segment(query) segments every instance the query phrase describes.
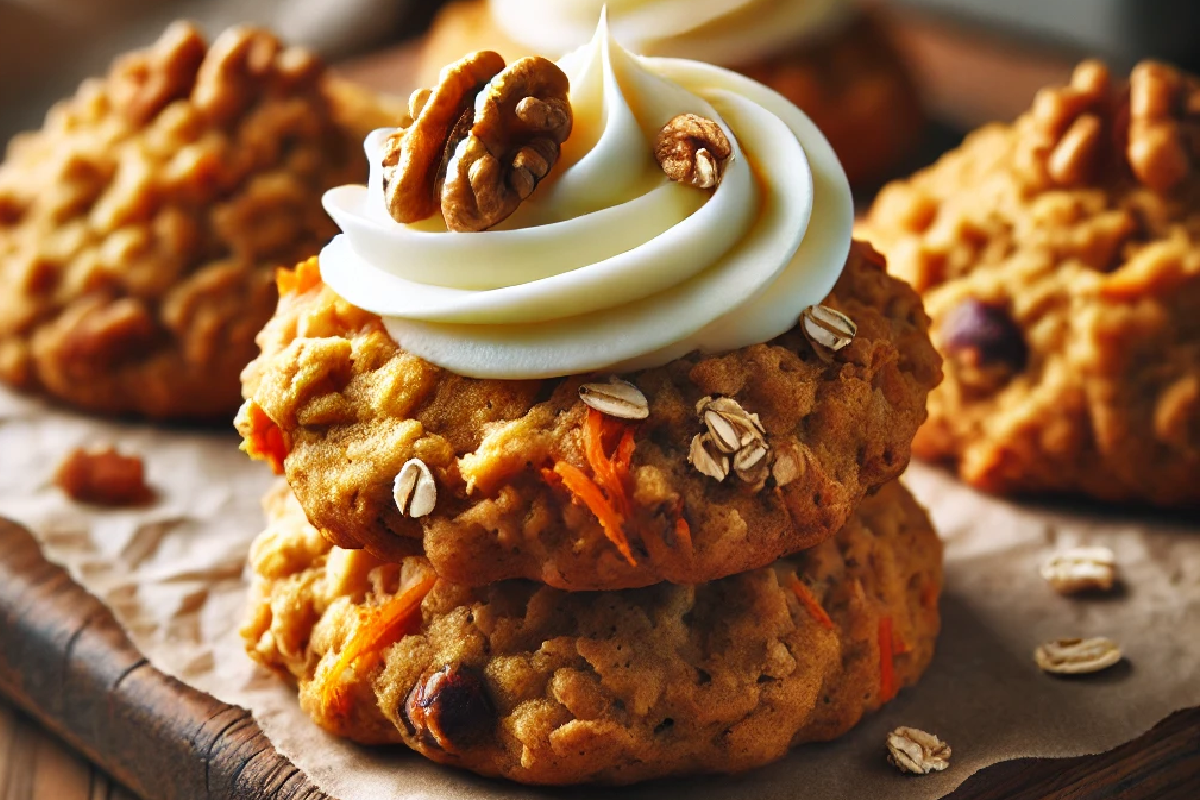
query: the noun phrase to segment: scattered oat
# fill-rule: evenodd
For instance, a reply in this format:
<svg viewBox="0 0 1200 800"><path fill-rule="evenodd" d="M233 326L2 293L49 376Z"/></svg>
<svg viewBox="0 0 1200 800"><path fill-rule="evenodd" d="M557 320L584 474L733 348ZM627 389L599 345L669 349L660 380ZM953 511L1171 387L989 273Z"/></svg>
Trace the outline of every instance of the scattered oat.
<svg viewBox="0 0 1200 800"><path fill-rule="evenodd" d="M709 433L695 435L691 441L688 460L699 472L722 482L729 473L729 457L722 452Z"/></svg>
<svg viewBox="0 0 1200 800"><path fill-rule="evenodd" d="M704 397L697 404L697 411L713 439L724 453L732 454L755 443L765 443L765 432L757 414L748 412L732 398L722 397L716 398Z"/></svg>
<svg viewBox="0 0 1200 800"><path fill-rule="evenodd" d="M583 384L579 388L579 397L587 405L609 416L624 419L646 419L649 414L648 401L644 394L630 382L613 376L605 383L596 382Z"/></svg>
<svg viewBox="0 0 1200 800"><path fill-rule="evenodd" d="M849 317L837 310L823 305L813 305L804 311L802 317L802 328L807 338L813 343L836 352L851 343L857 331L857 326Z"/></svg>
<svg viewBox="0 0 1200 800"><path fill-rule="evenodd" d="M1035 650L1034 657L1037 664L1043 671L1055 674L1086 674L1100 671L1115 665L1123 656L1118 645L1110 639L1102 637L1091 638L1066 638L1043 644Z"/></svg>
<svg viewBox="0 0 1200 800"><path fill-rule="evenodd" d="M945 770L949 765L951 747L934 735L911 727L901 726L890 732L887 737L888 761L903 772L919 775Z"/></svg>
<svg viewBox="0 0 1200 800"><path fill-rule="evenodd" d="M432 512L436 503L436 485L430 470L423 461L414 458L405 463L395 478L394 497L396 504L402 515L417 518L425 516Z"/></svg>
<svg viewBox="0 0 1200 800"><path fill-rule="evenodd" d="M1090 589L1108 591L1113 587L1115 576L1115 559L1112 549L1105 547L1074 548L1053 554L1042 566L1041 573L1044 579L1060 594L1071 594Z"/></svg>
<svg viewBox="0 0 1200 800"><path fill-rule="evenodd" d="M706 433L693 438L692 453L696 456L698 446L704 450L705 466L713 468L713 472L706 472L697 462L695 457L690 458L700 471L722 480L728 473L731 456L733 470L742 481L752 486L756 491L764 485L771 469L770 450L765 437L765 430L758 415L747 411L735 400L725 397L704 397L696 404L696 411L706 428Z"/></svg>
<svg viewBox="0 0 1200 800"><path fill-rule="evenodd" d="M53 480L71 499L81 502L109 506L129 506L144 503L153 498L153 490L145 483L144 465L140 456L120 454L115 448L88 450L76 447L60 465Z"/></svg>

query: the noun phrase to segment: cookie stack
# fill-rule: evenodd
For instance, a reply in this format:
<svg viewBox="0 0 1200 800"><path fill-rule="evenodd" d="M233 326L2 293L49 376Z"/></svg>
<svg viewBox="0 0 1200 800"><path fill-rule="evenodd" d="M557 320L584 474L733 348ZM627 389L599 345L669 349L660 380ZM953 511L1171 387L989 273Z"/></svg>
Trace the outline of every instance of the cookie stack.
<svg viewBox="0 0 1200 800"><path fill-rule="evenodd" d="M828 303L856 321L857 335L836 352L805 336L801 325L775 340L720 357L692 356L615 381L589 376L526 382L476 381L449 373L401 350L375 315L350 306L320 282L315 261L285 279L280 310L261 336L264 352L247 372L247 400L239 421L251 452L273 460L288 482L266 502L270 524L253 548L254 590L244 635L253 658L296 677L304 710L329 731L365 743L403 743L438 761L531 783L628 782L668 774L746 769L781 757L792 743L835 738L919 676L931 658L938 622L942 551L926 515L896 478L908 461L909 445L939 372L919 301L907 285L887 275L874 251L857 244Z"/></svg>
<svg viewBox="0 0 1200 800"><path fill-rule="evenodd" d="M780 96L738 75L693 62L643 61L610 42L602 25L589 48L555 64L476 53L444 69L440 86L414 95L408 120L367 140L372 182L331 192L325 203L346 232L316 257L281 275L278 311L259 336L262 353L245 371L238 424L247 452L270 463L287 481L266 502L269 524L251 553L254 584L244 637L253 658L295 679L303 708L321 727L359 742L404 744L434 760L528 783L629 782L673 774L740 771L780 758L792 744L835 738L917 678L931 659L938 623L942 549L925 513L897 481L941 370L920 299L869 246L852 242L849 186L830 147L806 118ZM507 167L492 149L499 132L526 137ZM512 167L508 184L487 184L487 175Z"/></svg>

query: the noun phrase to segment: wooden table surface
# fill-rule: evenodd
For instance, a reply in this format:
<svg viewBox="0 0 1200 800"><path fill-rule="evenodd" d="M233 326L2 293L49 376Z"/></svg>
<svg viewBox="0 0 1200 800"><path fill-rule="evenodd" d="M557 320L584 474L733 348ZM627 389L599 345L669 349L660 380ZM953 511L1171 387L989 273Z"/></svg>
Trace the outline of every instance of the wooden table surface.
<svg viewBox="0 0 1200 800"><path fill-rule="evenodd" d="M0 800L135 800L133 795L46 733L33 721L0 698Z"/></svg>
<svg viewBox="0 0 1200 800"><path fill-rule="evenodd" d="M1008 119L1027 106L1038 86L1061 81L1069 72L1072 59L1059 54L1031 53L1016 60L1010 46L988 47L989 42L951 32L942 24L917 18L904 20L897 30L897 38L912 60L936 115L962 129L995 119ZM1170 758L1154 757L1155 748L1167 747L1158 741L1127 745L1103 764L1076 759L1059 762L1028 763L1018 762L998 766L968 781L954 797L1082 797L1200 798L1194 779L1200 782L1200 714L1169 723ZM0 697L0 800L133 800L135 796L44 731L38 724ZM411 62L411 51L376 56L342 67L344 74L383 89L406 69L397 67ZM1156 765L1149 770L1149 786L1097 780L1101 774L1124 764L1132 771L1149 760ZM1182 754L1186 767L1156 781L1157 767L1164 770ZM988 80L1000 65L1005 67L1006 81ZM1002 86L1000 93L980 93L980 85ZM1055 785L1064 792L1045 791ZM1031 773L1044 772L1036 781Z"/></svg>

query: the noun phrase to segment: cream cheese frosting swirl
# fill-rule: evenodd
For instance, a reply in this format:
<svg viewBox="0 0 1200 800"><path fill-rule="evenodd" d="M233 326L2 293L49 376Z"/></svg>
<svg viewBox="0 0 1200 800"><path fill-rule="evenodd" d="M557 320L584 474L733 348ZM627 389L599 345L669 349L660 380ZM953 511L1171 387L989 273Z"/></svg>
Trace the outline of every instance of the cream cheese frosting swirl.
<svg viewBox="0 0 1200 800"><path fill-rule="evenodd" d="M495 228L475 233L449 233L440 217L409 225L393 222L384 206L380 150L389 130L375 131L365 143L372 170L369 186L343 186L326 193L325 206L344 232L323 250L320 261L325 282L350 303L381 316L390 334L408 351L467 377L512 379L545 378L606 369L624 371L658 366L692 351L721 352L768 340L792 327L803 309L822 300L835 283L848 253L854 212L847 179L827 142L805 115L772 90L728 71L694 61L637 58L612 41L603 20L591 42L558 62L570 80L574 127L551 174L512 216ZM665 122L682 113L694 113L719 122L734 149L718 187L711 193L668 180L654 159L652 141Z"/></svg>
<svg viewBox="0 0 1200 800"><path fill-rule="evenodd" d="M835 29L852 17L854 6L847 0L624 0L489 0L489 10L496 24L507 37L535 52L555 58L587 43L594 29L594 22L605 8L614 37L632 50L647 56L694 58L725 66L743 66Z"/></svg>

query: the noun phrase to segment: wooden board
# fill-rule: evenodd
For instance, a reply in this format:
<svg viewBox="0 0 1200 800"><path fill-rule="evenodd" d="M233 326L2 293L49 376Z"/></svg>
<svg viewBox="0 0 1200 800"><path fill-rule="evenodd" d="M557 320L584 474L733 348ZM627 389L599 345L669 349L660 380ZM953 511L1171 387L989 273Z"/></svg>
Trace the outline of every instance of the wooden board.
<svg viewBox="0 0 1200 800"><path fill-rule="evenodd" d="M246 710L222 703L159 672L135 649L106 606L73 581L63 569L45 560L34 537L20 526L0 518L0 691L43 725L145 800L173 800L185 798L233 798L237 800L331 800L273 747ZM1020 800L1036 798L1151 800L1193 800L1200 795L1200 711L1199 707L1177 713L1134 742L1103 755L1065 759L1027 759L995 765L976 774L950 796L951 800Z"/></svg>

